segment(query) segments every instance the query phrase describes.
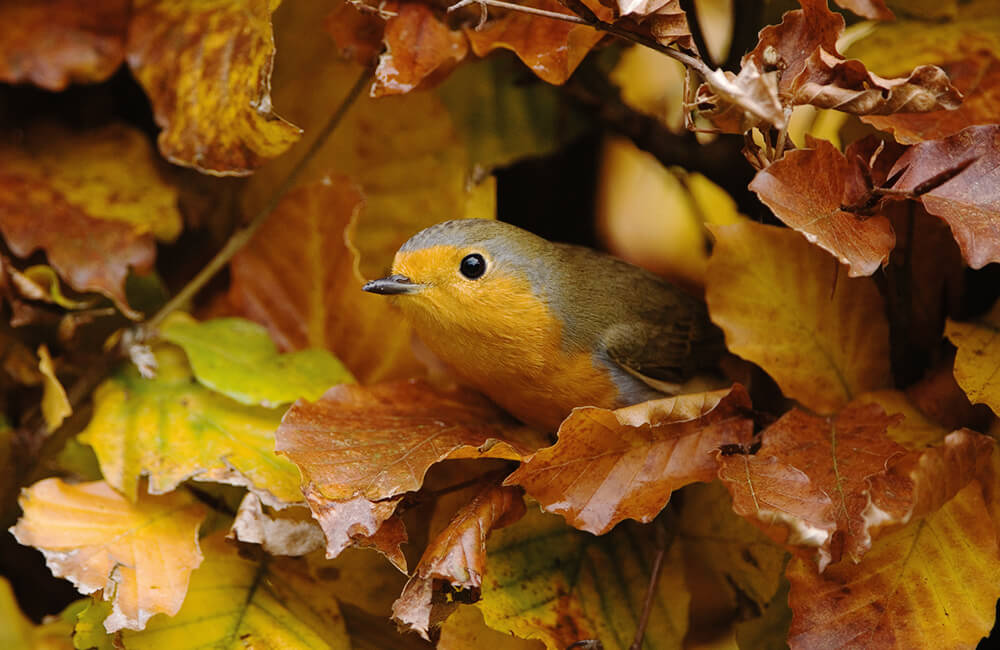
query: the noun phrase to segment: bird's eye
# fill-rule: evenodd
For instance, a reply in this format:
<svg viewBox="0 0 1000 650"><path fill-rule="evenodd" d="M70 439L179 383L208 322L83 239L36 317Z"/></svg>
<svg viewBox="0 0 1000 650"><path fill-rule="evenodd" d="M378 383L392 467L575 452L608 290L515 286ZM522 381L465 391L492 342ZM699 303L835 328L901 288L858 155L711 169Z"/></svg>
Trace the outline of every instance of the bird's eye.
<svg viewBox="0 0 1000 650"><path fill-rule="evenodd" d="M486 262L482 255L476 253L467 255L463 258L460 264L460 271L462 275L469 279L476 279L482 276L486 269Z"/></svg>

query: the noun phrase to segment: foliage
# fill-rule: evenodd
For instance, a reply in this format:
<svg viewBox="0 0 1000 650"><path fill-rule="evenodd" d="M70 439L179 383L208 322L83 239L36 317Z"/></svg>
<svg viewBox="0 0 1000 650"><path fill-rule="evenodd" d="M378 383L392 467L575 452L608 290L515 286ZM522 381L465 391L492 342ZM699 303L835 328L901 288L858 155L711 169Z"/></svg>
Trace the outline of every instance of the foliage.
<svg viewBox="0 0 1000 650"><path fill-rule="evenodd" d="M1000 569L1000 2L860 0L555 0L424 2L238 0L49 0L0 3L0 505L6 532L0 557L0 644L16 649L165 648L645 648L972 647L994 630ZM580 403L554 432L531 429L452 378L386 298L360 291L365 280L384 274L400 244L425 226L456 217L503 218L548 236L608 250L703 297L729 352L714 369L667 396L615 409ZM80 593L60 593L59 577Z"/></svg>

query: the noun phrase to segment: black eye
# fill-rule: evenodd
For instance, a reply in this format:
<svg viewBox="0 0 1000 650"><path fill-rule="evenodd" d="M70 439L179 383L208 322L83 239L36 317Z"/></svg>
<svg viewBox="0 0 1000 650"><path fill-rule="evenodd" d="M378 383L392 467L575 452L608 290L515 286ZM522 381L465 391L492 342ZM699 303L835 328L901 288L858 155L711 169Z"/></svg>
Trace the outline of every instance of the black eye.
<svg viewBox="0 0 1000 650"><path fill-rule="evenodd" d="M482 276L486 269L486 262L482 255L474 253L464 257L460 264L460 271L462 275L469 279L476 279Z"/></svg>

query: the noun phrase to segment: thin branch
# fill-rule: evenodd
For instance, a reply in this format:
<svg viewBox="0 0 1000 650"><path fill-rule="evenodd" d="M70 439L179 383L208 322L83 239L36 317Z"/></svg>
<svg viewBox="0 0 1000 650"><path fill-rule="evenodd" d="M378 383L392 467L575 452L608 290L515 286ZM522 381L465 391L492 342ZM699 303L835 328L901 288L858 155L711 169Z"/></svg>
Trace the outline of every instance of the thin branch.
<svg viewBox="0 0 1000 650"><path fill-rule="evenodd" d="M686 54L674 48L667 47L656 41L612 23L602 21L588 11L589 16L583 16L546 11L498 0L462 0L446 10L450 12L472 4L478 4L525 13L576 24L586 25L634 43L639 44L662 53L697 71L704 77L712 72L711 68L700 59Z"/></svg>
<svg viewBox="0 0 1000 650"><path fill-rule="evenodd" d="M255 233L299 179L302 173L342 120L367 83L372 73L371 68L366 68L359 76L345 98L304 154L298 161L269 199L258 211L247 225L233 233L222 249L175 295L155 314L148 320L138 326L141 330L140 339L149 338L168 315L190 301L230 260L240 249L248 243Z"/></svg>
<svg viewBox="0 0 1000 650"><path fill-rule="evenodd" d="M714 62L702 29L694 0L680 0L680 7L684 11L686 20L692 37L697 54L705 61L713 65Z"/></svg>

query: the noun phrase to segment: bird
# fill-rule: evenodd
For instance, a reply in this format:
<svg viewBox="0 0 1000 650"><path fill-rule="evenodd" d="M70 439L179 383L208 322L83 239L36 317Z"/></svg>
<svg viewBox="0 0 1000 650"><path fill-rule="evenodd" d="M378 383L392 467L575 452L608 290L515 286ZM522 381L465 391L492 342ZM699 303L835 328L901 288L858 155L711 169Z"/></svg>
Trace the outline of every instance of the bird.
<svg viewBox="0 0 1000 650"><path fill-rule="evenodd" d="M388 276L366 282L363 291L390 296L423 342L454 374L457 380L478 390L521 421L553 433L574 408L586 406L614 409L674 394L697 372L714 367L725 348L722 332L711 323L705 303L658 276L605 253L579 246L552 242L509 223L488 219L455 219L430 226L413 235L396 252Z"/></svg>

